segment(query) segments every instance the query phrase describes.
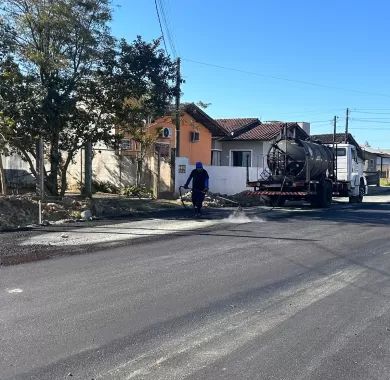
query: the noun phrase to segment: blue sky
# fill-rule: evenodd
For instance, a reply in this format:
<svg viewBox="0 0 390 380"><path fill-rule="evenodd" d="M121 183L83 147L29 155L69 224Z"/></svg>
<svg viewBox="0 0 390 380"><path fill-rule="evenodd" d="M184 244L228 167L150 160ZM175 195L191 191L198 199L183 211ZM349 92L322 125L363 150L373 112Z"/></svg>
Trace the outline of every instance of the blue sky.
<svg viewBox="0 0 390 380"><path fill-rule="evenodd" d="M312 133L333 133L332 121L334 115L339 116L337 131L345 131L345 108L350 107L350 131L360 143L368 141L372 147L390 148L390 23L388 19L390 12L390 1L384 0L293 0L160 0L164 6L167 20L177 54L182 58L182 73L186 81L183 87L183 101L201 101L212 104L205 111L215 118L244 117L258 117L262 120L310 121ZM147 41L161 36L154 0L113 0L116 5L112 25L113 33L119 38L125 38L130 41L140 34ZM169 55L174 55L167 40ZM218 68L210 65L222 66L236 70Z"/></svg>

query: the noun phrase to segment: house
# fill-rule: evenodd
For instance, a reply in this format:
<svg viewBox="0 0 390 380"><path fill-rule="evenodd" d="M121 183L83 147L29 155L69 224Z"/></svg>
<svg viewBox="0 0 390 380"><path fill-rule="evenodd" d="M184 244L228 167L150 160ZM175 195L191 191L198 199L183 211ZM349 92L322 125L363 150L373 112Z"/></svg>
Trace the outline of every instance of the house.
<svg viewBox="0 0 390 380"><path fill-rule="evenodd" d="M239 119L217 119L218 124L224 132L223 136L212 136L212 149L211 153L212 161L212 165L205 167L210 176L210 191L223 194L235 194L247 190L246 184L248 175L250 179L259 178L267 167L266 157L273 140L285 133L289 136L306 139L310 137L299 124L294 122L270 122L262 123L256 118L245 118ZM177 162L175 176L175 190L178 191L179 186L183 185L193 167L186 157L178 157Z"/></svg>
<svg viewBox="0 0 390 380"><path fill-rule="evenodd" d="M214 137L214 150L219 152L219 159L213 159L213 165L230 166L246 167L247 165L251 167L260 167L265 168L267 164L266 162L267 154L273 140L281 136L285 131L287 136L305 139L310 137L299 124L295 122L285 122L275 121L262 123L256 118L247 118L245 119L216 119L218 123L225 132L225 136L221 138ZM212 156L216 158L216 153Z"/></svg>
<svg viewBox="0 0 390 380"><path fill-rule="evenodd" d="M361 147L368 162L369 168L373 171L377 172L380 178L390 178L390 150L381 149L377 149L367 146L363 146Z"/></svg>
<svg viewBox="0 0 390 380"><path fill-rule="evenodd" d="M194 165L196 161L201 161L206 165L210 165L212 160L212 153L213 138L220 138L225 135L224 131L216 121L214 120L201 109L193 103L181 105L180 124L180 150L179 155L188 158L190 163ZM155 120L150 126L149 130L151 134L155 134L159 136L155 144L157 148L165 152L176 147L176 128L173 116L165 116Z"/></svg>

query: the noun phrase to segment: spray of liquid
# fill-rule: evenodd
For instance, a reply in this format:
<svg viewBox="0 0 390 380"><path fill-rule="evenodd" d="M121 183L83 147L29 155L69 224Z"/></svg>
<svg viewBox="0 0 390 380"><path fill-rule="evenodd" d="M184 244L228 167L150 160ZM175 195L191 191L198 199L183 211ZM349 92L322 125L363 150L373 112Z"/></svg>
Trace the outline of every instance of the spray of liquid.
<svg viewBox="0 0 390 380"><path fill-rule="evenodd" d="M222 221L229 223L260 223L265 222L265 220L261 218L254 216L249 216L240 208L239 208L233 212L226 218Z"/></svg>

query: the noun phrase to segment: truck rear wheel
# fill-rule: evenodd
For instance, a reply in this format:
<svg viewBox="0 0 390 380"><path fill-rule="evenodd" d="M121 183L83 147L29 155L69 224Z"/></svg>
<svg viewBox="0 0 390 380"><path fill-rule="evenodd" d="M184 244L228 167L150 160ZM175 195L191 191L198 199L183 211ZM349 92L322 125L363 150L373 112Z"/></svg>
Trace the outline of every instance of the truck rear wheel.
<svg viewBox="0 0 390 380"><path fill-rule="evenodd" d="M273 207L282 207L285 203L286 200L285 197L281 196L265 196L263 197L265 205Z"/></svg>
<svg viewBox="0 0 390 380"><path fill-rule="evenodd" d="M326 208L330 207L332 200L332 194L333 190L331 181L326 180L319 184L318 185L317 190L317 194L313 195L310 201L311 202L311 206L317 208Z"/></svg>

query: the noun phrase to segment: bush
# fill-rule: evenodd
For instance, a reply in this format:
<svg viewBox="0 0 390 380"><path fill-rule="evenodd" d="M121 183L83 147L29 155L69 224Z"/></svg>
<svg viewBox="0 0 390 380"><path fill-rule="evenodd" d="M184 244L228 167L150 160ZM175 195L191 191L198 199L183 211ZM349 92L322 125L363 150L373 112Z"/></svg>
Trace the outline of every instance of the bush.
<svg viewBox="0 0 390 380"><path fill-rule="evenodd" d="M131 186L127 186L122 189L122 194L128 197L148 198L152 198L153 197L153 193L151 189L147 189L145 185L135 186L137 185L129 185Z"/></svg>
<svg viewBox="0 0 390 380"><path fill-rule="evenodd" d="M103 193L118 194L119 192L119 188L110 182L108 181L99 181L93 180L92 185L92 192L94 193L99 192Z"/></svg>
<svg viewBox="0 0 390 380"><path fill-rule="evenodd" d="M381 178L380 181L380 186L390 186L390 179L386 178Z"/></svg>

